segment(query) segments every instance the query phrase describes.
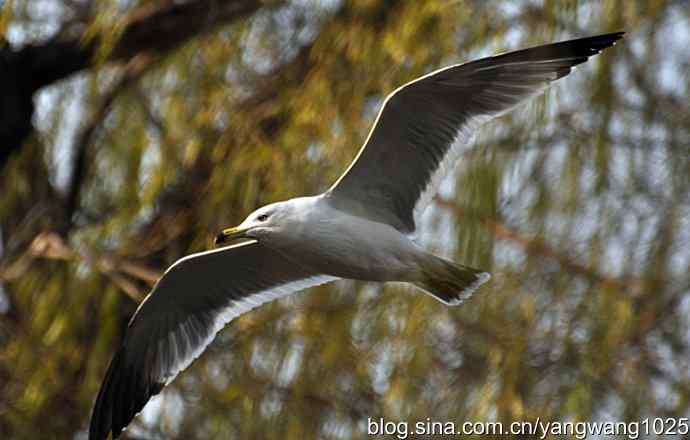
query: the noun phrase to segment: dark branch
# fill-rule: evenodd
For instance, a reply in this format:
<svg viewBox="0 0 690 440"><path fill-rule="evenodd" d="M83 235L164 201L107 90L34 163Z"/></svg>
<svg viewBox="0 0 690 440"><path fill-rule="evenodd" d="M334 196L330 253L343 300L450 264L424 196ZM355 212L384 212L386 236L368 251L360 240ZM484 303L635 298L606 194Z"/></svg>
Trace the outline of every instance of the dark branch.
<svg viewBox="0 0 690 440"><path fill-rule="evenodd" d="M609 288L619 291L629 292L635 295L639 295L644 287L643 280L635 278L615 278L601 273L594 269L581 264L569 256L549 246L546 242L534 237L528 237L510 228L495 218L483 215L474 211L467 209L454 201L440 197L435 197L434 201L439 205L450 209L459 215L477 220L498 239L509 241L518 245L528 254L536 256L549 258L555 260L563 270L585 278Z"/></svg>
<svg viewBox="0 0 690 440"><path fill-rule="evenodd" d="M66 38L59 35L45 42L28 45L16 50L8 46L0 48L0 79L3 85L4 94L0 100L0 158L0 168L4 166L12 153L19 150L22 144L31 131L31 118L34 110L32 100L33 94L40 88L65 78L76 72L94 65L97 53L102 43L99 38L86 39L83 33ZM258 0L198 0L191 2L166 4L165 6L147 5L134 10L128 17L121 35L107 57L107 61L128 61L138 54L147 53L162 54L174 49L194 37L214 32L220 26L250 16L264 4Z"/></svg>
<svg viewBox="0 0 690 440"><path fill-rule="evenodd" d="M107 115L116 99L126 88L140 78L154 63L156 58L150 56L142 55L132 59L127 65L123 74L117 82L103 98L100 104L76 138L74 144L75 156L71 176L67 188L65 204L66 220L65 224L66 230L62 231L63 235L73 226L73 217L79 201L82 185L87 173L89 147L93 135Z"/></svg>

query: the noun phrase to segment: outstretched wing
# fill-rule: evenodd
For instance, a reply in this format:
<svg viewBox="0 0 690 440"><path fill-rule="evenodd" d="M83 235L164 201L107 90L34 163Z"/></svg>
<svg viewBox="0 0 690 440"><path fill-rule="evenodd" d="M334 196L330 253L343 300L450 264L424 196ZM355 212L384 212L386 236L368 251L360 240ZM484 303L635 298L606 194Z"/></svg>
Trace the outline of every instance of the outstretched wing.
<svg viewBox="0 0 690 440"><path fill-rule="evenodd" d="M115 439L148 401L203 352L220 329L233 318L264 303L308 287L332 281L337 278L313 273L254 241L192 255L179 260L168 269L139 307L129 324L123 343L111 361L97 398L90 423L89 440L106 439L110 431Z"/></svg>
<svg viewBox="0 0 690 440"><path fill-rule="evenodd" d="M553 81L567 75L573 66L584 62L591 56L612 45L623 36L623 31L540 46L512 52L438 70L404 85L389 95L383 105L364 145L351 165L328 191L334 204L363 216L390 224L402 232L409 233L415 230L414 211L426 202L422 196L428 189L443 160L460 141L481 123L509 110L522 101L540 92Z"/></svg>

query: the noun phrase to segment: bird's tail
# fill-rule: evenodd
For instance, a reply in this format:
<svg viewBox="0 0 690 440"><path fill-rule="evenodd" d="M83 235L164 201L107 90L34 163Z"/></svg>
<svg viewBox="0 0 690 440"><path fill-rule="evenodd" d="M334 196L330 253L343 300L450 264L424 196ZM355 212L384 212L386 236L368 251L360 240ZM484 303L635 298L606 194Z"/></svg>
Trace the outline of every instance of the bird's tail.
<svg viewBox="0 0 690 440"><path fill-rule="evenodd" d="M470 267L458 264L430 254L425 254L419 261L419 267L421 270L421 279L413 283L440 301L448 305L458 305L471 296L476 289L490 279L491 275L487 272Z"/></svg>

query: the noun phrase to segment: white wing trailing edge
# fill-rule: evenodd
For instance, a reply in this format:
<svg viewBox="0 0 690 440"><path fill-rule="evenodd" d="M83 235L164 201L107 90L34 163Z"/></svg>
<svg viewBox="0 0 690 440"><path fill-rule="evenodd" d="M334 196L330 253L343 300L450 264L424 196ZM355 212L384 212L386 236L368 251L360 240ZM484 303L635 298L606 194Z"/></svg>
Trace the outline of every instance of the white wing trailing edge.
<svg viewBox="0 0 690 440"><path fill-rule="evenodd" d="M467 140L478 126L492 118L504 113L542 91L554 81L567 75L573 67L586 61L590 57L611 46L624 35L622 31L524 49L445 68L430 73L400 87L387 97L365 142L354 161L328 192L334 205L377 221L388 223L404 233L412 233L415 229L415 214L428 199L429 190L435 190L436 177L454 157L453 150Z"/></svg>
<svg viewBox="0 0 690 440"><path fill-rule="evenodd" d="M333 281L335 277L320 275L309 271L255 241L191 255L181 259L169 268L137 310L129 324L123 344L112 359L94 406L89 435L90 440L106 439L110 431L115 439L153 395L157 394L207 348L218 331L234 318L262 304L309 287Z"/></svg>

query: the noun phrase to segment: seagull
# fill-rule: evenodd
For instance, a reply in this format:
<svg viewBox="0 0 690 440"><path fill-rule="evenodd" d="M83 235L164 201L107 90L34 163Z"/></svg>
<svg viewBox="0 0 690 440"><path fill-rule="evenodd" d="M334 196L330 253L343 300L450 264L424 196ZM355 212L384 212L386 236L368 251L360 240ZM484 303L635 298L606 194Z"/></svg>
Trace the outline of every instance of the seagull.
<svg viewBox="0 0 690 440"><path fill-rule="evenodd" d="M342 279L408 282L447 305L459 305L491 277L488 272L453 262L426 252L414 242L415 220L428 200L442 166L479 125L543 91L552 82L569 74L572 68L616 43L625 33L616 32L523 49L439 69L399 87L386 98L363 146L350 166L330 188L320 195L296 198L264 206L249 215L239 226L222 230L216 238L217 249L185 256L169 267L137 309L129 323L123 341L110 362L95 403L89 429L89 440L117 437L145 405L206 349L217 333L232 319L265 303L310 287Z"/></svg>

